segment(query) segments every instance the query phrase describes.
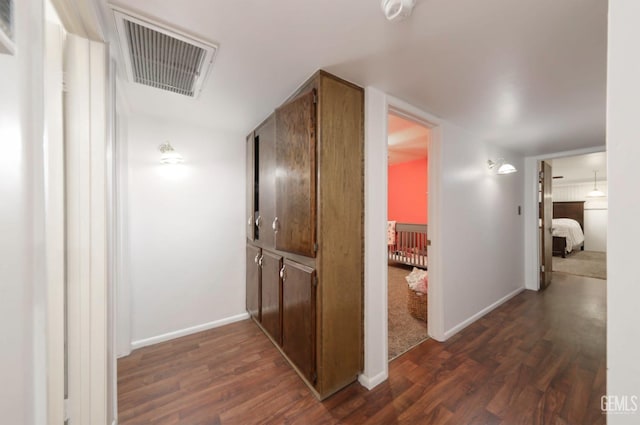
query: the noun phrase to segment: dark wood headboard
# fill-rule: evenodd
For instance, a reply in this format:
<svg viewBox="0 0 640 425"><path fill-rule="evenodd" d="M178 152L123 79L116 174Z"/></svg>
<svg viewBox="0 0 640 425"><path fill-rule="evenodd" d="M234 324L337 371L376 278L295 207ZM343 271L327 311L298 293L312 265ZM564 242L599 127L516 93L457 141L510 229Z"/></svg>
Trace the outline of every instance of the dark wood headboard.
<svg viewBox="0 0 640 425"><path fill-rule="evenodd" d="M576 220L584 231L584 201L573 201L571 202L553 202L553 218L568 218Z"/></svg>

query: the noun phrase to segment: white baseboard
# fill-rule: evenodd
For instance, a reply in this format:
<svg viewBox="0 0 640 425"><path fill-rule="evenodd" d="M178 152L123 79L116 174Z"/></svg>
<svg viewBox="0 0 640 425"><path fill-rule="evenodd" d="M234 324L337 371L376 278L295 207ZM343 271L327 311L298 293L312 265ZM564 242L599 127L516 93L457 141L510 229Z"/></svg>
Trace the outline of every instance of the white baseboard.
<svg viewBox="0 0 640 425"><path fill-rule="evenodd" d="M250 318L247 312L241 314L206 323L199 325L179 330L156 336L136 341L132 341L131 346L132 350L170 340L180 337L203 331Z"/></svg>
<svg viewBox="0 0 640 425"><path fill-rule="evenodd" d="M502 298L480 311L457 325L450 329L444 333L444 340L446 340L471 324L480 318L493 310L506 302L520 293L526 289L521 287L508 294Z"/></svg>
<svg viewBox="0 0 640 425"><path fill-rule="evenodd" d="M362 374L358 375L358 380L360 384L369 390L373 389L375 387L388 379L388 372L384 371L372 377L369 377Z"/></svg>

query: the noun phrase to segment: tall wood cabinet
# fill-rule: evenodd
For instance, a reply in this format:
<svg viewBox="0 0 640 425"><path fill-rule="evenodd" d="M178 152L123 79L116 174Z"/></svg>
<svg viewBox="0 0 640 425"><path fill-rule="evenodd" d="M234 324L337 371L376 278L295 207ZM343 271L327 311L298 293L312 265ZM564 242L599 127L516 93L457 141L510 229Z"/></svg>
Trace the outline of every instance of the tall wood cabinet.
<svg viewBox="0 0 640 425"><path fill-rule="evenodd" d="M363 365L363 304L364 122L364 94L363 89L320 70L313 76L266 120L247 137L247 310L319 398L324 399L355 380Z"/></svg>

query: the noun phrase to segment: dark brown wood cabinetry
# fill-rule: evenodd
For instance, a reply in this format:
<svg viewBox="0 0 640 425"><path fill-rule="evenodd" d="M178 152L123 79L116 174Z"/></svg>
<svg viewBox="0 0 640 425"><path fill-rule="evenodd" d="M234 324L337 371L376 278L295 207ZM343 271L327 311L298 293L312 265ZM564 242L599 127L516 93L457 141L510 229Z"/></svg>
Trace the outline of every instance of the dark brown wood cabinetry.
<svg viewBox="0 0 640 425"><path fill-rule="evenodd" d="M255 199L257 191L255 184L256 183L255 174L254 150L255 139L253 131L251 134L247 136L246 143L246 171L247 175L246 192L246 212L245 216L247 217L246 226L247 239L250 241L254 241L255 237Z"/></svg>
<svg viewBox="0 0 640 425"><path fill-rule="evenodd" d="M254 190L247 198L253 205L254 226L248 225L248 232L253 232L254 239L247 244L261 250L258 286L258 315L254 312L256 293L253 252L247 247L247 308L256 322L279 348L317 397L324 399L355 380L363 365L363 267L364 157L364 94L363 89L320 70L310 79L252 133L253 141L246 144L253 159L247 164L248 190Z"/></svg>
<svg viewBox="0 0 640 425"><path fill-rule="evenodd" d="M316 98L315 89L312 89L277 109L276 113L277 143L277 169L281 171L276 176L277 209L276 248L281 250L311 257L315 257L316 209L316 116L315 112Z"/></svg>
<svg viewBox="0 0 640 425"><path fill-rule="evenodd" d="M262 308L261 315L261 322L263 327L279 345L282 343L282 320L281 311L282 299L281 272L283 263L282 256L267 251L263 251L262 259L261 294L261 304Z"/></svg>
<svg viewBox="0 0 640 425"><path fill-rule="evenodd" d="M315 361L316 325L315 321L316 315L316 305L315 284L316 274L314 269L286 259L282 270L283 300L283 323L282 344L283 350L309 382L315 384L317 379Z"/></svg>
<svg viewBox="0 0 640 425"><path fill-rule="evenodd" d="M257 159L258 193L257 197L259 206L256 220L257 232L263 248L268 248L273 249L275 246L275 234L273 227L276 215L276 148L275 119L272 114L255 132L255 148L258 157Z"/></svg>
<svg viewBox="0 0 640 425"><path fill-rule="evenodd" d="M246 253L246 262L247 266L246 275L246 306L247 310L252 317L259 321L261 320L260 314L261 308L261 286L260 288L261 278L260 267L261 249L250 244L247 244Z"/></svg>

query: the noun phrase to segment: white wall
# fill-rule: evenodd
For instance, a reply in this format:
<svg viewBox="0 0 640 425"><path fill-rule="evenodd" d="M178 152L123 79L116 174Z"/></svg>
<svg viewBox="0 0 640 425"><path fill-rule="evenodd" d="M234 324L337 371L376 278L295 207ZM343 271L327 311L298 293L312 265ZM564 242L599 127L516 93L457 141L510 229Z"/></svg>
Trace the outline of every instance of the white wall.
<svg viewBox="0 0 640 425"><path fill-rule="evenodd" d="M500 149L445 121L442 126L442 204L441 208L442 272L445 335L449 337L468 324L487 308L512 296L524 288L523 251L524 224L523 215L518 215L518 206L523 206L523 157ZM487 159L495 160L502 157L519 169L517 173L505 175L497 175L487 169Z"/></svg>
<svg viewBox="0 0 640 425"><path fill-rule="evenodd" d="M128 277L131 297L131 337L134 348L245 317L245 246L244 242L245 156L244 135L224 133L177 122L168 122L148 117L133 115L128 118L127 181L120 186L127 194ZM158 146L168 140L185 159L183 166L161 165Z"/></svg>
<svg viewBox="0 0 640 425"><path fill-rule="evenodd" d="M640 238L640 227L637 222L640 215L640 202L637 195L637 185L640 180L640 168L637 163L640 156L640 127L638 123L638 112L640 108L640 57L637 53L640 43L640 2L633 0L610 0L609 5L607 94L607 138L609 201L607 308L608 313L607 322L607 395L640 397L640 330L638 315L638 308L640 297L640 275L637 270L638 258L637 242ZM640 424L640 409L633 413L608 415L609 425Z"/></svg>
<svg viewBox="0 0 640 425"><path fill-rule="evenodd" d="M588 198L586 195L594 189L593 181L589 183L557 184L553 185L553 202L576 201L585 201L584 208L584 224L585 250L592 251L606 252L607 221L608 219L608 201L607 197L599 198ZM597 183L597 188L606 194L608 193L607 181L601 181Z"/></svg>
<svg viewBox="0 0 640 425"><path fill-rule="evenodd" d="M0 408L3 424L31 424L44 418L46 387L44 340L44 315L46 299L44 291L43 206L43 105L43 9L42 2L34 0L15 1L17 51L15 56L0 55L0 144L2 151L0 158L0 316Z"/></svg>

